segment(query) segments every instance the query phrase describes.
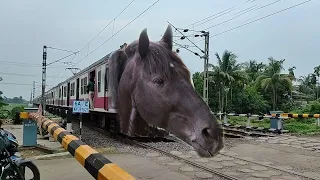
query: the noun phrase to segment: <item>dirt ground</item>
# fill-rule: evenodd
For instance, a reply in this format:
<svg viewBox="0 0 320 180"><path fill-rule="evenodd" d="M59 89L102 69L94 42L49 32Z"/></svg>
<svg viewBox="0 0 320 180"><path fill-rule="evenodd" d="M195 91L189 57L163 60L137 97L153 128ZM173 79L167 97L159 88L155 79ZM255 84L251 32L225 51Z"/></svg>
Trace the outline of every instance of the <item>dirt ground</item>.
<svg viewBox="0 0 320 180"><path fill-rule="evenodd" d="M239 157L243 158L247 158L254 161L259 163L263 163L278 167L283 168L290 170L312 177L316 179L320 179L320 155L319 151L314 151L309 149L303 148L307 141L315 141L315 146L320 146L320 137L299 137L299 139L292 139L290 137L286 138L278 138L274 140L267 139L258 140L258 138L254 138L245 140L240 140L234 139L228 140L229 146L226 148L230 151L237 153ZM286 141L292 141L291 145Z"/></svg>

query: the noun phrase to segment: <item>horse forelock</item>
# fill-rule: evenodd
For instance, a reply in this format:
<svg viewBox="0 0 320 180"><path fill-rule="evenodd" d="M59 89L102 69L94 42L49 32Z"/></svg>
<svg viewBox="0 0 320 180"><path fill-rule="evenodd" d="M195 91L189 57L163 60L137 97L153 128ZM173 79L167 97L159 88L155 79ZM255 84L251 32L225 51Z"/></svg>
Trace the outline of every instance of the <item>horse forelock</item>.
<svg viewBox="0 0 320 180"><path fill-rule="evenodd" d="M142 67L144 72L151 74L158 74L164 77L164 78L171 79L172 75L172 68L176 68L176 70L178 65L183 73L180 73L188 79L190 78L190 73L186 66L183 62L177 55L176 53L171 50L170 50L164 45L162 41L158 42L150 42L149 47L149 49L146 55L143 59L140 59L140 56L136 55L137 51L138 43L138 41L134 41L133 43L129 44L125 50L129 58L129 59L133 59Z"/></svg>

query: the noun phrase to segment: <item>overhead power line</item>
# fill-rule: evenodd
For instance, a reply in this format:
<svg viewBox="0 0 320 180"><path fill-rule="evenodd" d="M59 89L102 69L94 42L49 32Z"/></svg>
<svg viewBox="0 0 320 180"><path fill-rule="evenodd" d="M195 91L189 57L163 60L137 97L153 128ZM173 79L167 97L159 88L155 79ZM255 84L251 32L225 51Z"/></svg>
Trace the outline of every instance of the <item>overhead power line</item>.
<svg viewBox="0 0 320 180"><path fill-rule="evenodd" d="M201 23L195 26L193 27L195 27L208 23L208 22L213 20L221 16L219 16L209 19L208 20ZM257 5L253 5L255 6L252 6L243 10L242 10L237 13L244 11L245 12L244 15L246 12L250 12L248 11L253 10L251 9ZM236 12L235 14L237 14Z"/></svg>
<svg viewBox="0 0 320 180"><path fill-rule="evenodd" d="M0 85L2 84L5 85L20 85L29 86L33 86L33 84L29 84L17 83L7 83L1 82ZM46 85L46 86L50 87L52 85Z"/></svg>
<svg viewBox="0 0 320 180"><path fill-rule="evenodd" d="M37 77L41 77L38 75L24 74L10 73L0 72L0 74L6 75L19 76L26 76ZM47 77L56 78L60 78L62 77L56 76L48 76Z"/></svg>
<svg viewBox="0 0 320 180"><path fill-rule="evenodd" d="M244 24L238 26L222 32L220 33L215 34L209 37L213 37L218 36L225 33L239 28L250 24L254 22L259 21L266 18L280 13L291 9L299 6L312 1L313 0L308 0L303 2L289 7L276 12L265 16L259 18Z"/></svg>
<svg viewBox="0 0 320 180"><path fill-rule="evenodd" d="M87 46L98 36L113 22L131 5L135 0L132 0L118 15L114 18L96 35L83 47L79 50L79 52L81 51Z"/></svg>
<svg viewBox="0 0 320 180"><path fill-rule="evenodd" d="M224 14L226 14L231 12L235 10L235 8L240 6L241 5L239 4L230 8L228 8L224 10L219 12L207 17L202 19L190 24L184 28L186 28L192 26L193 26L198 23L206 20L211 18L212 17L216 16L227 11L228 12ZM251 3L250 1L246 0L245 2L241 3L241 4L245 3L249 3L247 2Z"/></svg>
<svg viewBox="0 0 320 180"><path fill-rule="evenodd" d="M32 67L42 67L42 65L38 64L29 63L25 63L14 61L15 62L11 61L0 61L0 64L3 65L8 65L17 66ZM66 66L64 66L50 66L50 68L62 68Z"/></svg>
<svg viewBox="0 0 320 180"><path fill-rule="evenodd" d="M73 55L76 55L78 53L74 53L70 54L61 58L56 60L52 62L47 64L47 66L51 65L52 64L60 61L69 57Z"/></svg>
<svg viewBox="0 0 320 180"><path fill-rule="evenodd" d="M135 1L133 0L118 14L118 15L105 26L102 30L89 41L86 45L81 48L78 52L81 52L85 47L89 46L90 43L105 30L112 22L114 22L127 8ZM88 55L88 54L87 54L84 59L89 56ZM83 60L82 58L77 64ZM58 74L60 74L64 71L62 71ZM113 34L113 29L112 31L112 36ZM114 27L113 28L114 30ZM88 50L89 52L89 49Z"/></svg>
<svg viewBox="0 0 320 180"><path fill-rule="evenodd" d="M205 53L205 51L200 48L193 42L187 37L186 37L189 41L203 53ZM174 27L180 34L181 32L182 37L183 36L185 35L172 24L169 22L168 23Z"/></svg>
<svg viewBox="0 0 320 180"><path fill-rule="evenodd" d="M244 12L234 17L222 22L209 27L204 29L205 30L207 30L214 27L221 25L237 18L238 18L243 15L249 12L256 10L262 9L274 4L279 2L283 0L277 0L272 2L257 8L252 9Z"/></svg>
<svg viewBox="0 0 320 180"><path fill-rule="evenodd" d="M279 2L283 0L277 0L275 1L262 6L256 8L252 8L256 6L256 5L250 7L244 10L238 12L233 15L238 14L238 15L234 17L220 23L218 23L209 27L208 27L203 30L207 30L211 28L216 27L223 24L235 19L239 18L240 17L245 14L250 12L253 11L265 8L269 6ZM194 30L187 29L182 29L185 31L183 32L192 31ZM198 25L201 25L209 21L211 21L212 20L208 20L208 21L206 21ZM189 37L188 35L187 37ZM243 13L240 13L241 12Z"/></svg>
<svg viewBox="0 0 320 180"><path fill-rule="evenodd" d="M197 53L189 49L187 46L183 45L180 44L174 41L172 42L174 43L178 46L187 50L195 55L200 57L201 59L201 56Z"/></svg>
<svg viewBox="0 0 320 180"><path fill-rule="evenodd" d="M82 59L75 64L76 65L78 64L83 60L94 52L102 46L107 42L110 40L124 29L133 22L137 19L143 14L156 4L156 3L160 1L161 0L158 0L155 2L146 9L132 20L124 26L122 28L109 38L97 47Z"/></svg>
<svg viewBox="0 0 320 180"><path fill-rule="evenodd" d="M308 0L303 2L289 7L276 12L270 14L256 19L235 27L227 30L210 36L211 37L215 37L226 33L233 30L246 26L250 24L264 19L280 13L291 9L299 6L312 1L313 0ZM204 40L200 40L195 42L193 43L197 43L202 41ZM190 44L186 45L190 47L192 46L189 46L193 44Z"/></svg>
<svg viewBox="0 0 320 180"><path fill-rule="evenodd" d="M56 50L68 52L73 53L73 54L78 53L78 51L76 52L68 50L58 48L47 46L47 48Z"/></svg>

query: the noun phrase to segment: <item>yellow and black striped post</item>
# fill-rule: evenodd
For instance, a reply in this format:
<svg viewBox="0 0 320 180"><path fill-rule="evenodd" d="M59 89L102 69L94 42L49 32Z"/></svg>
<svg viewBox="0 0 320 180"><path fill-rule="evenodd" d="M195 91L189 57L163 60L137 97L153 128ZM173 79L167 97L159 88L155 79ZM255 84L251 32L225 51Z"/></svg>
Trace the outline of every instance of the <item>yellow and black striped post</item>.
<svg viewBox="0 0 320 180"><path fill-rule="evenodd" d="M49 132L63 147L65 149L92 175L95 179L100 180L135 180L135 178L115 164L113 163L95 150L64 129L62 128L51 120L45 117L44 117L37 113L30 113L29 116L34 119L40 122L41 126Z"/></svg>

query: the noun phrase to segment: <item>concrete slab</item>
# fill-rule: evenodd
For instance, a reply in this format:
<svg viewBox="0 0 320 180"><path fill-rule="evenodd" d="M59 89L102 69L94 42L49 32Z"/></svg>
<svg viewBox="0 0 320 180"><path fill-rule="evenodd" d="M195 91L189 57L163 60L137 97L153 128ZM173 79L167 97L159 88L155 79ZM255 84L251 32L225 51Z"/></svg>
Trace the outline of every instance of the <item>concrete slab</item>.
<svg viewBox="0 0 320 180"><path fill-rule="evenodd" d="M191 178L173 171L166 167L149 161L145 158L129 154L120 154L115 155L108 155L107 158L118 165L123 169L128 172L138 180L155 180L159 179L164 180L170 180L174 179L185 180L191 180ZM86 180L95 179L73 158L63 158L65 159L43 160L37 160L33 162L39 167L41 174L41 179L52 180L60 179L69 180L75 180L73 179L82 180Z"/></svg>
<svg viewBox="0 0 320 180"><path fill-rule="evenodd" d="M24 145L23 144L23 125L3 125L3 128L8 131L15 135L17 139L20 146ZM62 147L60 143L56 141L50 142L49 140L45 139L41 139L39 135L38 134L37 143L40 145L48 148L53 150L62 149Z"/></svg>

